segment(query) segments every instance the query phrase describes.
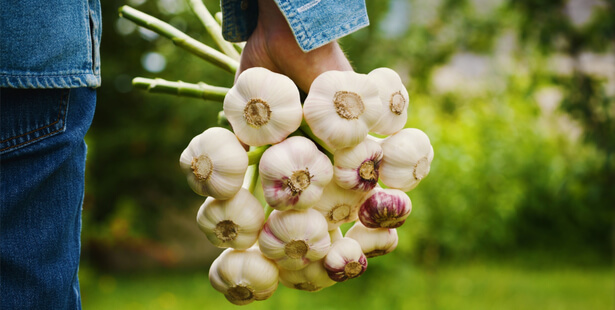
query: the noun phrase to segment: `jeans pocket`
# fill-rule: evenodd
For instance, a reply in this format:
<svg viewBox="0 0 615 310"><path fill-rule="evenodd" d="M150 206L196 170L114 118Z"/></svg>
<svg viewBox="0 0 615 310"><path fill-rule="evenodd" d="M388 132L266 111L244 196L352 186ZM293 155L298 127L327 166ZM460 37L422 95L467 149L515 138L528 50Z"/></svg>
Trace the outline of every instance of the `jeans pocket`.
<svg viewBox="0 0 615 310"><path fill-rule="evenodd" d="M4 154L10 152L53 136L63 132L66 127L66 121L70 89L24 89L2 88L0 92L0 154Z"/></svg>

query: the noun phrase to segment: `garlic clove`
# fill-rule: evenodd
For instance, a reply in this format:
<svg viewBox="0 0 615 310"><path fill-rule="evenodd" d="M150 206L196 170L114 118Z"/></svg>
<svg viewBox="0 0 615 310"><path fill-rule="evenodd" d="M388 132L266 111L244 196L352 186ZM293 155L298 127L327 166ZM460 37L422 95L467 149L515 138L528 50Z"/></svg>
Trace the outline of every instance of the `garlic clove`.
<svg viewBox="0 0 615 310"><path fill-rule="evenodd" d="M332 230L329 230L329 235L332 243L344 237L343 236L341 229L338 227Z"/></svg>
<svg viewBox="0 0 615 310"><path fill-rule="evenodd" d="M328 230L332 230L345 223L348 223L356 220L358 216L358 210L364 197L364 193L342 188L338 186L335 182L330 182L324 189L323 193L319 201L315 204L313 208L322 214L328 222Z"/></svg>
<svg viewBox="0 0 615 310"><path fill-rule="evenodd" d="M312 207L321 197L324 187L331 181L333 174L333 167L327 156L321 152L311 140L301 136L292 136L278 144L273 145L264 152L260 160L259 169L264 198L271 207L278 210L286 210L290 209L301 210Z"/></svg>
<svg viewBox="0 0 615 310"><path fill-rule="evenodd" d="M409 215L412 209L411 200L405 192L397 189L388 189L376 188L369 193L359 209L358 217L363 225L369 228L396 228L401 226Z"/></svg>
<svg viewBox="0 0 615 310"><path fill-rule="evenodd" d="M233 197L227 200L218 200L211 197L207 198L200 208L197 214L197 223L199 227L205 234L208 240L215 246L223 248L230 247L241 250L250 248L256 241L265 221L265 214L263 208L260 203L248 190L241 188L239 192Z"/></svg>
<svg viewBox="0 0 615 310"><path fill-rule="evenodd" d="M398 74L392 69L383 67L372 70L367 76L378 86L380 99L382 103L382 116L378 122L371 128L372 132L385 135L391 135L403 129L407 121L408 113L409 97L408 92Z"/></svg>
<svg viewBox="0 0 615 310"><path fill-rule="evenodd" d="M180 166L186 175L190 186L197 194L204 196L211 196L217 199L228 199L234 196L238 192L242 185L244 176L248 166L248 157L246 152L237 138L231 131L220 127L213 127L206 130L192 139L187 147L182 153L180 157Z"/></svg>
<svg viewBox="0 0 615 310"><path fill-rule="evenodd" d="M279 269L279 278L281 283L285 286L290 288L312 292L316 292L333 285L337 282L330 279L326 269L324 268L322 259L309 263L305 268L298 270L293 270Z"/></svg>
<svg viewBox="0 0 615 310"><path fill-rule="evenodd" d="M355 240L347 237L338 240L333 243L327 255L324 260L324 266L330 278L337 282L342 282L359 276L364 273L367 267L367 258L363 252L360 244Z"/></svg>
<svg viewBox="0 0 615 310"><path fill-rule="evenodd" d="M341 188L367 192L376 186L378 182L380 165L383 155L382 147L376 142L367 139L356 146L337 150L334 155L334 180Z"/></svg>
<svg viewBox="0 0 615 310"><path fill-rule="evenodd" d="M298 129L302 120L302 109L299 90L290 78L261 67L254 67L241 72L234 85L225 96L223 110L235 133L242 142L252 146L259 146L281 142L291 133Z"/></svg>
<svg viewBox="0 0 615 310"><path fill-rule="evenodd" d="M421 130L414 128L405 128L399 132L385 139L381 144L383 151L383 158L380 168L380 179L386 186L399 189L405 192L409 191L415 188L423 178L427 176L430 170L430 166L434 156L433 148L427 135Z"/></svg>
<svg viewBox="0 0 615 310"><path fill-rule="evenodd" d="M328 233L326 221L322 215L313 209L308 209L303 211L289 210L284 212L275 210L271 213L264 226L259 236L258 244L262 253L267 257L275 261L279 267L289 270L298 270L304 268L312 261L316 261L322 259L328 251L331 243L330 237Z"/></svg>
<svg viewBox="0 0 615 310"><path fill-rule="evenodd" d="M246 250L237 250L229 248L224 251L215 259L210 268L209 273L209 278L213 288L224 294L231 303L238 305L243 305L248 304L254 301L264 300L273 295L278 285L279 271L275 263L263 256L256 246Z"/></svg>
<svg viewBox="0 0 615 310"><path fill-rule="evenodd" d="M387 254L393 251L397 247L398 241L398 235L395 228L366 228L359 220L346 232L345 237L346 237L356 240L360 245L363 252L367 258L375 257Z"/></svg>
<svg viewBox="0 0 615 310"><path fill-rule="evenodd" d="M370 129L380 118L382 111L382 105L378 93L378 88L365 74L361 74L351 71L328 71L319 75L312 83L308 94L304 102L303 111L305 120L314 134L333 149L355 146L364 140Z"/></svg>

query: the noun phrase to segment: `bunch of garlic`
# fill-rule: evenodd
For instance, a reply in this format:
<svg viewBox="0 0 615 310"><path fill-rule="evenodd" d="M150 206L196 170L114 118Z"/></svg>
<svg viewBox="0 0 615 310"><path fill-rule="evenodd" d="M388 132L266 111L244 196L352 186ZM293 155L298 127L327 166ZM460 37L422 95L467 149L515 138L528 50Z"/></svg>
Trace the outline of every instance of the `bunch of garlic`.
<svg viewBox="0 0 615 310"><path fill-rule="evenodd" d="M213 263L209 272L212 285L233 303L239 305L268 298L276 290L278 282L293 289L317 291L337 283L358 277L366 271L368 259L394 251L398 243L397 228L403 224L411 212L412 204L406 192L414 189L428 173L434 153L428 137L420 129L404 128L407 118L408 94L398 75L392 69L380 68L366 74L352 72L328 71L317 77L302 105L297 88L289 78L262 68L252 68L243 72L224 98L224 113L233 129L211 128L195 138L181 156L180 164L195 192L208 197L197 213L197 223L212 244L226 249ZM261 185L264 207L251 191L257 183ZM343 235L340 225L354 223ZM246 144L252 150L246 153ZM370 133L378 134L381 138L374 137ZM246 171L256 174L252 178Z"/></svg>

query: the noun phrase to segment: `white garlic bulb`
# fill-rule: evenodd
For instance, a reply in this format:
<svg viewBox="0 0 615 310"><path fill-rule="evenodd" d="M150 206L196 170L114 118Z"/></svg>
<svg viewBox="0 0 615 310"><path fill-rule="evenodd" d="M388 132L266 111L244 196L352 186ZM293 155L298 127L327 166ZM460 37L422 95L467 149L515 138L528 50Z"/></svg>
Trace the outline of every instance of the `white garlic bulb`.
<svg viewBox="0 0 615 310"><path fill-rule="evenodd" d="M367 259L360 245L356 240L346 237L333 242L329 251L323 262L325 268L330 278L337 282L342 282L359 276L364 273L367 267Z"/></svg>
<svg viewBox="0 0 615 310"><path fill-rule="evenodd" d="M273 262L262 255L256 246L246 250L237 250L229 248L222 252L211 265L209 272L209 279L214 289L222 293L232 303L238 305L243 305L248 304L254 301L264 300L273 295L278 285L279 270Z"/></svg>
<svg viewBox="0 0 615 310"><path fill-rule="evenodd" d="M398 235L395 228L366 228L359 220L346 232L345 237L351 238L357 241L360 245L364 254L369 258L384 255L391 252L397 247L398 241Z"/></svg>
<svg viewBox="0 0 615 310"><path fill-rule="evenodd" d="M358 217L363 225L369 228L396 228L401 226L409 215L412 209L411 201L407 194L401 190L388 188L384 189L377 187L369 193L359 209Z"/></svg>
<svg viewBox="0 0 615 310"><path fill-rule="evenodd" d="M281 74L275 73L261 67L254 67L243 71L225 97L223 107L224 112L235 133L240 140L248 145L255 146L278 143L300 127L302 116L302 109L299 90L291 79Z"/></svg>
<svg viewBox="0 0 615 310"><path fill-rule="evenodd" d="M379 177L379 169L383 154L381 146L376 142L367 139L356 146L337 150L334 154L334 180L341 188L367 192L377 185Z"/></svg>
<svg viewBox="0 0 615 310"><path fill-rule="evenodd" d="M290 288L312 292L315 292L333 285L337 282L330 279L326 269L324 268L322 259L309 263L305 268L298 270L293 270L279 269L279 278L281 283L285 286Z"/></svg>
<svg viewBox="0 0 615 310"><path fill-rule="evenodd" d="M211 196L217 199L228 199L235 195L241 188L248 165L248 155L235 135L229 130L219 127L213 127L206 130L192 139L187 147L182 153L180 157L180 166L186 175L190 186L197 194L205 196Z"/></svg>
<svg viewBox="0 0 615 310"><path fill-rule="evenodd" d="M382 105L382 116L378 122L371 128L371 131L379 134L390 135L399 131L405 126L408 115L408 111L409 95L398 74L392 69L383 67L372 70L367 76L377 85Z"/></svg>
<svg viewBox="0 0 615 310"><path fill-rule="evenodd" d="M205 234L210 242L215 246L224 248L229 247L241 250L250 248L256 241L265 221L265 215L264 210L260 203L248 190L241 188L239 192L229 200L219 200L212 197L207 198L200 208L197 214L197 223L199 227Z"/></svg>
<svg viewBox="0 0 615 310"><path fill-rule="evenodd" d="M382 142L381 146L383 150L383 158L380 168L380 179L386 186L399 189L405 192L409 191L415 188L424 177L428 175L434 155L434 150L427 135L419 129L413 128L406 128L387 138Z"/></svg>
<svg viewBox="0 0 615 310"><path fill-rule="evenodd" d="M322 259L328 251L331 243L327 228L327 222L321 214L313 209L309 209L301 211L290 210L286 211L279 211L275 210L271 213L264 226L261 232L258 240L258 244L262 253L267 257L275 261L279 267L289 270L298 270L304 268L312 261L316 261Z"/></svg>
<svg viewBox="0 0 615 310"><path fill-rule="evenodd" d="M337 228L342 224L351 222L356 220L358 216L358 210L364 197L364 193L341 188L334 182L330 182L325 188L319 202L316 203L313 208L322 214L328 222L328 230L332 230Z"/></svg>
<svg viewBox="0 0 615 310"><path fill-rule="evenodd" d="M304 103L303 111L305 120L314 134L333 149L355 146L364 140L370 128L378 122L382 112L382 107L376 86L365 74L361 74L351 71L328 71L319 75L313 82Z"/></svg>
<svg viewBox="0 0 615 310"><path fill-rule="evenodd" d="M273 145L265 151L260 160L259 168L264 198L271 207L278 210L296 209L300 210L312 207L320 198L324 188L331 180L333 173L332 164L326 155L319 151L315 144L310 140L301 136L293 136L278 144Z"/></svg>

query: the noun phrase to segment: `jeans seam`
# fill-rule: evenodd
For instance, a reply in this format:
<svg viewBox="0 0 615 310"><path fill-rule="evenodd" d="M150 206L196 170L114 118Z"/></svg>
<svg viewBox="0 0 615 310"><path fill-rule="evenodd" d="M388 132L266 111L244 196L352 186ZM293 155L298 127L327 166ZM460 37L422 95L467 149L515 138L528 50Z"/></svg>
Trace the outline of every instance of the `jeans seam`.
<svg viewBox="0 0 615 310"><path fill-rule="evenodd" d="M26 133L21 134L17 136L11 137L4 140L0 141L0 143L4 143L8 141L22 137L44 129L54 125L61 122L63 113L65 116L68 108L68 97L71 90L65 90L60 100L60 108L56 119L54 122L30 131ZM41 139L58 132L62 131L64 129L63 127L58 129L41 136L32 139L28 139L28 140L16 145L5 147L7 148L0 149L0 153L1 152L27 144ZM64 105L64 109L62 109L62 105Z"/></svg>

